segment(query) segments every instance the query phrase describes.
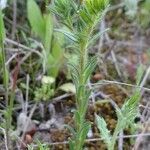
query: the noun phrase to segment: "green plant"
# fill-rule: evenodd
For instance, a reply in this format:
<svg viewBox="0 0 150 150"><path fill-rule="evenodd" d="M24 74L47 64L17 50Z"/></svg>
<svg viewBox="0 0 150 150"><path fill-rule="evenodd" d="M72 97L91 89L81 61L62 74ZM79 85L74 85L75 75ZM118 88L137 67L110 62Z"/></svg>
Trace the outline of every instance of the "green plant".
<svg viewBox="0 0 150 150"><path fill-rule="evenodd" d="M126 9L126 14L130 17L132 18L136 15L138 7L138 0L124 0L125 5Z"/></svg>
<svg viewBox="0 0 150 150"><path fill-rule="evenodd" d="M30 23L32 30L35 34L35 35L41 39L41 41L43 44L42 58L43 72L53 77L57 77L59 70L63 60L63 51L62 47L63 43L63 36L60 34L54 34L53 27L53 23L54 21L51 15L51 13L46 10L44 14L40 11L40 9L34 0L28 0L27 3L27 7L28 19ZM47 5L47 2L46 3Z"/></svg>
<svg viewBox="0 0 150 150"><path fill-rule="evenodd" d="M43 144L39 141L37 141L37 142L39 149L40 150L50 150L50 148L47 148L49 147L45 144Z"/></svg>
<svg viewBox="0 0 150 150"><path fill-rule="evenodd" d="M5 145L7 146L7 149L11 149L12 148L10 132L12 128L12 115L14 104L15 91L16 85L15 83L13 84L12 89L9 89L9 73L8 69L6 65L6 56L4 48L5 33L5 29L4 25L3 16L1 9L0 10L0 65L2 65L2 71L3 83L5 91L5 95L4 100L5 98L6 108L3 110L0 111L3 113L4 117L5 118L3 122L1 122L0 126L1 126L5 129L6 137Z"/></svg>
<svg viewBox="0 0 150 150"><path fill-rule="evenodd" d="M109 129L108 131L107 125L104 119L103 118L96 115L96 120L98 128L101 133L101 136L105 143L108 149L109 150L114 150L115 144L118 136L120 132L124 130L124 129L129 127L130 125L132 128L134 124L135 126L134 120L135 118L138 114L138 105L140 98L140 89L136 89L133 95L127 100L126 100L121 109L120 108L116 106L116 110L117 118L118 118L117 123L115 129L113 133L113 135L111 135ZM137 85L139 85L143 74L142 66L141 65L138 69L137 74Z"/></svg>
<svg viewBox="0 0 150 150"><path fill-rule="evenodd" d="M3 72L3 80L5 91L7 89L8 85L8 77L7 79L8 75L7 77L8 74L7 69L5 63L5 55L4 46L5 32L4 24L3 19L3 15L1 9L0 10L0 64L2 68Z"/></svg>
<svg viewBox="0 0 150 150"><path fill-rule="evenodd" d="M74 112L75 130L71 128L72 134L73 132L73 137L70 141L69 146L70 144L70 150L81 150L84 144L84 141L88 132L90 128L90 123L86 122L85 117L85 115L87 110L89 97L91 93L87 86L90 76L94 69L96 65L96 57L89 58L88 53L88 49L95 40L99 37L101 33L94 34L93 32L97 23L101 20L105 12L105 10L108 5L108 0L88 0L77 2L73 0L54 0L53 5L50 6L50 10L54 13L59 17L60 21L67 28L63 29L56 29L57 32L60 32L67 36L70 41L70 46L68 43L67 47L68 46L76 53L77 53L78 60L76 64L70 63L69 66L71 70L73 82L74 82L76 89L76 111Z"/></svg>
<svg viewBox="0 0 150 150"><path fill-rule="evenodd" d="M146 0L141 4L141 8L138 15L138 21L143 28L148 28L150 24L150 18L149 20L150 16L150 1L149 0Z"/></svg>
<svg viewBox="0 0 150 150"><path fill-rule="evenodd" d="M40 88L36 88L35 93L34 91L35 97L34 99L37 101L43 101L41 100L45 101L50 99L50 96L51 98L54 94L54 89L53 85L55 81L55 78L46 76L43 76L42 80L42 84Z"/></svg>
<svg viewBox="0 0 150 150"><path fill-rule="evenodd" d="M50 150L50 148L45 144L43 144L39 141L37 141L37 146L38 150ZM34 147L32 145L28 145L28 150L34 150Z"/></svg>
<svg viewBox="0 0 150 150"><path fill-rule="evenodd" d="M4 84L5 93L6 109L7 110L3 111L5 118L5 122L2 123L4 124L0 124L5 128L6 132L6 137L7 147L9 147L9 130L11 126L11 118L13 117L11 117L13 105L13 101L12 100L9 104L8 97L8 82L9 84L8 71L6 65L5 66L6 59L4 47L5 31L5 29L3 19L3 15L1 9L0 10L0 64L2 68L3 86Z"/></svg>

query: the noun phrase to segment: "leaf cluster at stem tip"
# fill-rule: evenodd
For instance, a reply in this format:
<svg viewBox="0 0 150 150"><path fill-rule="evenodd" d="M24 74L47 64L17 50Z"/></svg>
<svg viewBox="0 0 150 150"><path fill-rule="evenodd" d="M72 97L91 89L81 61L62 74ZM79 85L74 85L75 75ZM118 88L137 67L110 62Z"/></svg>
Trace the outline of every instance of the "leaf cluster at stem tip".
<svg viewBox="0 0 150 150"><path fill-rule="evenodd" d="M87 0L81 1L83 2L79 4L74 0L54 0L52 5L50 5L50 11L54 13L59 19L61 23L65 25L68 29L68 32L64 31L64 34L71 38L74 41L79 43L84 42L84 38L85 40L89 35L97 23L103 16L105 11L108 6L108 0Z"/></svg>

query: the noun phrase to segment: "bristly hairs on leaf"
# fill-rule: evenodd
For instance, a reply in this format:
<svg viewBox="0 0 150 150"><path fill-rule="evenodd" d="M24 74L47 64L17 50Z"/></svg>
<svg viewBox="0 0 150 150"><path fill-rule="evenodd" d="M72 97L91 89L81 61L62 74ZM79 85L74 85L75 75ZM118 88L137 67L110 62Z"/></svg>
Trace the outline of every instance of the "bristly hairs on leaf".
<svg viewBox="0 0 150 150"><path fill-rule="evenodd" d="M114 148L117 138L118 135L121 131L130 126L132 126L133 123L134 125L134 120L135 118L138 114L138 104L141 97L140 93L140 89L138 88L136 88L134 93L130 98L126 100L121 109L117 106L116 109L117 118L118 118L116 127L112 136L110 136L111 138L110 142L108 142L109 140L108 136L109 132L108 130L104 119L96 115L96 119L98 128L100 130L101 134L102 137L107 146L108 150L114 150ZM137 70L136 80L137 85L139 85L141 81L141 79L143 75L143 69L142 65L140 65Z"/></svg>
<svg viewBox="0 0 150 150"><path fill-rule="evenodd" d="M102 35L97 33L96 37L93 32L97 23L101 20L105 13L108 6L108 0L81 0L77 2L74 0L54 0L51 6L49 7L51 12L52 12L57 16L59 21L67 28L63 29L59 29L55 30L55 31L63 33L67 37L71 40L72 40L72 45L76 48L71 50L76 51L78 57L78 61L77 64L69 64L72 74L72 79L75 85L76 89L76 104L77 108L74 114L74 118L76 127L75 132L76 130L76 136L71 139L70 143L70 149L73 150L81 150L90 127L89 123L85 121L85 115L87 110L89 97L90 97L91 91L87 88L87 84L92 73L97 63L97 57L95 56L90 59L89 60L88 52L89 44L93 44L92 41L94 42L94 39L97 39L98 35Z"/></svg>
<svg viewBox="0 0 150 150"><path fill-rule="evenodd" d="M51 11L57 15L60 20L60 22L64 24L70 31L73 35L78 37L77 41L85 39L86 36L89 35L89 31L90 33L92 29L93 31L93 26L95 26L105 11L104 11L108 6L108 0L84 0L80 6L79 8L78 5L74 0L54 0L52 5L49 7Z"/></svg>
<svg viewBox="0 0 150 150"><path fill-rule="evenodd" d="M104 141L106 143L107 147L110 147L111 145L112 136L111 136L110 132L107 127L107 125L104 119L101 117L97 115L95 115L96 119L96 121L98 128L99 129L101 133L101 137Z"/></svg>

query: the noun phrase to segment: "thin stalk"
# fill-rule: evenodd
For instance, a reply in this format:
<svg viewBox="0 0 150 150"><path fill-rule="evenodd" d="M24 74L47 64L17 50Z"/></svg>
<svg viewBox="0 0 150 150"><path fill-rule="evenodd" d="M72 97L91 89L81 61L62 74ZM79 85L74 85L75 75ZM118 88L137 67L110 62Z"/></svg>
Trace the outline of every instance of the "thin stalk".
<svg viewBox="0 0 150 150"><path fill-rule="evenodd" d="M5 36L3 35L4 25L2 17L1 20L2 18L1 23L1 28L0 35L1 33L0 38L1 36L0 40L0 44L1 58L2 67L3 77L3 83L5 91L5 96L6 106L6 110L4 116L5 114L5 123L6 137L6 141L8 149L12 149L11 148L10 138L9 131L11 127L12 114L13 104L13 99L14 95L12 92L9 100L9 96L8 85L9 83L8 72L5 62L6 64L6 59L4 47L4 38Z"/></svg>
<svg viewBox="0 0 150 150"><path fill-rule="evenodd" d="M114 132L112 138L110 146L109 145L108 150L114 150L116 142L116 140L118 137L118 135L120 131L119 132L121 122L118 121Z"/></svg>
<svg viewBox="0 0 150 150"><path fill-rule="evenodd" d="M8 76L7 69L5 64L6 60L5 56L4 45L2 39L0 41L0 47L2 54L2 60L1 58L2 63L3 77L3 83L5 91L5 95L3 96L5 96L6 106L7 107L9 102L8 101ZM9 147L9 140L10 142L9 137L9 130L8 121L9 123L7 116L6 118L6 123L5 127L6 125L5 131L6 129L6 139L7 147Z"/></svg>
<svg viewBox="0 0 150 150"><path fill-rule="evenodd" d="M9 124L7 125L9 129L11 128L12 116L13 109L14 103L15 92L14 94L13 90L10 95L10 101L8 106L7 107L8 114L7 118L8 122L7 123Z"/></svg>
<svg viewBox="0 0 150 150"><path fill-rule="evenodd" d="M86 84L88 84L84 82L84 75L82 74L87 63L88 57L88 53L87 48L88 40L84 40L86 41L83 43L81 43L80 50L79 66L80 69L79 74L80 74L79 79L79 86L85 86L85 88L86 88ZM77 110L81 116L80 115L81 119L79 125L77 128L77 135L79 135L83 127L83 123L85 122L85 116L87 109L87 105L86 105L85 105L83 100L85 96L86 96L84 91L83 90L85 90L84 88L81 92L82 93L78 96L80 97L77 97ZM82 150L82 146L83 146L81 141L80 139L76 139L75 144L76 142L75 146L76 144L76 150ZM86 101L86 104L88 103L88 98Z"/></svg>

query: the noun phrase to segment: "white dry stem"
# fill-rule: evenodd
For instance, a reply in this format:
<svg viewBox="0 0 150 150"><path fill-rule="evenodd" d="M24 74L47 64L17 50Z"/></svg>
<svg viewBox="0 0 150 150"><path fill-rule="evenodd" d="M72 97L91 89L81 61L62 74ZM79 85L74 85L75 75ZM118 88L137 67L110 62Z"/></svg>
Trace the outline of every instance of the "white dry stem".
<svg viewBox="0 0 150 150"><path fill-rule="evenodd" d="M15 58L17 58L15 57L19 54L16 53L12 55L8 60L5 65L9 65L11 61Z"/></svg>
<svg viewBox="0 0 150 150"><path fill-rule="evenodd" d="M146 120L145 126L142 131L137 138L135 142L133 150L139 150L139 148L143 138L142 135L146 133L150 125L150 111L148 110L146 111L148 111L146 116L147 118L147 122Z"/></svg>
<svg viewBox="0 0 150 150"><path fill-rule="evenodd" d="M7 43L9 43L19 47L28 51L35 53L41 57L42 59L43 55L41 53L34 49L28 47L24 45L10 39L6 38L5 41Z"/></svg>
<svg viewBox="0 0 150 150"><path fill-rule="evenodd" d="M118 146L118 150L123 150L123 131L121 131L119 135Z"/></svg>
<svg viewBox="0 0 150 150"><path fill-rule="evenodd" d="M145 126L144 129L143 128L141 135L140 133L136 140L134 146L133 150L139 150L139 147L142 141L142 136L145 132L146 134L146 132L150 125L150 117L148 121L147 121Z"/></svg>
<svg viewBox="0 0 150 150"><path fill-rule="evenodd" d="M0 128L2 131L4 135L5 145L6 150L9 150L7 146L8 145L7 140L5 129L4 129L0 127Z"/></svg>
<svg viewBox="0 0 150 150"><path fill-rule="evenodd" d="M20 113L17 119L17 133L20 134L22 130L24 132L25 132L31 129L29 128L32 128L32 122L30 118L26 115L27 114L23 112L21 113Z"/></svg>
<svg viewBox="0 0 150 150"><path fill-rule="evenodd" d="M48 110L51 116L51 119L56 118L56 112L55 108L53 104L49 104L48 106Z"/></svg>
<svg viewBox="0 0 150 150"><path fill-rule="evenodd" d="M27 74L26 79L26 95L25 100L24 111L27 115L28 102L29 90L29 82L30 78L29 80L29 74Z"/></svg>
<svg viewBox="0 0 150 150"><path fill-rule="evenodd" d="M118 65L116 57L114 52L112 48L111 50L111 54L113 61L114 64L117 72L119 76L120 78L121 76L121 72L119 68L119 65ZM111 41L110 40L108 33L105 33L105 37L107 41Z"/></svg>
<svg viewBox="0 0 150 150"><path fill-rule="evenodd" d="M91 98L92 100L93 106L95 102L95 96L93 95L95 95L93 91L91 93L90 99ZM89 89L92 90L92 88L90 80L88 82Z"/></svg>
<svg viewBox="0 0 150 150"><path fill-rule="evenodd" d="M28 116L23 112L19 115L18 120L17 130L20 132L21 131L23 131L23 135L22 135L21 139L23 142L23 139L27 130L29 130L30 127L30 130L33 126L34 128L34 125L31 119L35 110L37 106L37 104L34 104L34 105L30 112L29 116Z"/></svg>
<svg viewBox="0 0 150 150"><path fill-rule="evenodd" d="M141 82L140 87L142 88L145 84L149 76L150 72L150 66L149 66L144 76L142 81ZM144 92L143 91L141 95L143 95Z"/></svg>
<svg viewBox="0 0 150 150"><path fill-rule="evenodd" d="M147 111L150 111L150 107L149 109L150 105L150 100L149 102L150 99L148 99L148 104L147 102L146 106L140 104L139 107L139 108L143 107L141 108L145 108L144 109L140 117L140 122L142 123L146 121L148 119L146 117Z"/></svg>
<svg viewBox="0 0 150 150"><path fill-rule="evenodd" d="M44 104L43 103L39 103L39 108L40 112L39 112L42 118L46 117L45 116L44 111Z"/></svg>
<svg viewBox="0 0 150 150"><path fill-rule="evenodd" d="M99 43L98 46L98 55L102 54L101 53L101 49L103 46L104 39L104 35L103 33L100 37ZM100 32L105 31L105 24L104 19L105 19L104 17L100 24L100 30L99 28Z"/></svg>
<svg viewBox="0 0 150 150"><path fill-rule="evenodd" d="M116 84L123 85L136 88L139 88L146 91L150 91L150 89L142 86L139 86L135 85L122 82L116 81L105 80L101 80L101 82L97 83L93 83L92 86L94 86L96 89L97 85L99 88L100 85L111 84Z"/></svg>
<svg viewBox="0 0 150 150"><path fill-rule="evenodd" d="M17 88L15 91L15 97L16 103L17 101L20 105L18 106L22 106L18 108L24 110L24 101L23 94L21 90Z"/></svg>
<svg viewBox="0 0 150 150"><path fill-rule="evenodd" d="M48 143L47 145L53 146L56 145L62 145L67 144L70 142L68 141L63 141L65 142L60 142ZM92 142L101 141L104 139L98 138L94 138L92 139L86 139L85 142ZM123 138L129 139L130 138L135 138L139 136L139 134L134 134L136 135L123 135ZM144 137L146 137L150 136L150 133L146 133L141 135ZM39 147L37 145L33 145L34 148ZM117 140L119 137L118 135Z"/></svg>

